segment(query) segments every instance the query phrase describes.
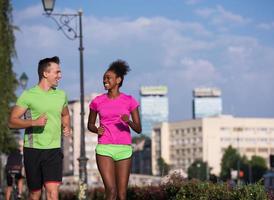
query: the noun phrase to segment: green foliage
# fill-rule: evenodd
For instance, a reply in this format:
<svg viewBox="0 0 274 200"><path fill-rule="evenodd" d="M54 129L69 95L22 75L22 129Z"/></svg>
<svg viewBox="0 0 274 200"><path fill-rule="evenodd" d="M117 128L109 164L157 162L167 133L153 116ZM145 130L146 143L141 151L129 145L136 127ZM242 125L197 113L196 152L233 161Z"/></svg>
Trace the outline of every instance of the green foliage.
<svg viewBox="0 0 274 200"><path fill-rule="evenodd" d="M222 180L227 180L231 178L230 173L231 170L237 170L237 164L239 164L239 169L243 171L245 176L241 179L245 182L248 183L252 182L256 182L260 180L267 169L267 165L265 159L259 156L252 156L251 160L248 160L246 156L240 156L236 149L235 149L230 146L226 149L226 150L223 156L221 164L221 172L220 176Z"/></svg>
<svg viewBox="0 0 274 200"><path fill-rule="evenodd" d="M250 163L252 171L252 173L253 181L256 182L260 180L267 170L267 165L265 159L259 156L252 156Z"/></svg>
<svg viewBox="0 0 274 200"><path fill-rule="evenodd" d="M237 163L239 159L240 161L240 156L237 151L236 149L235 149L231 146L229 146L226 150L222 158L221 163L221 171L220 176L222 180L226 180L231 178L231 173L230 175L231 169L237 170Z"/></svg>
<svg viewBox="0 0 274 200"><path fill-rule="evenodd" d="M0 11L1 9L0 18L0 68L0 124L0 152L8 153L10 150L15 148L14 144L15 144L14 140L12 136L10 136L10 131L8 127L8 118L10 111L10 107L15 100L15 96L14 92L17 86L17 81L14 73L12 69L12 59L15 55L15 50L14 46L15 40L13 33L12 18L11 13L12 9L9 0L0 0Z"/></svg>
<svg viewBox="0 0 274 200"><path fill-rule="evenodd" d="M164 176L168 174L169 170L169 165L165 162L163 158L162 157L158 159L157 162L159 169L161 177L162 176Z"/></svg>
<svg viewBox="0 0 274 200"><path fill-rule="evenodd" d="M207 178L207 163L200 160L197 160L193 162L188 169L188 175L189 179L191 179L195 178L201 180L206 180Z"/></svg>
<svg viewBox="0 0 274 200"><path fill-rule="evenodd" d="M226 184L220 183L214 184L210 182L204 182L197 180L193 180L189 181L184 179L177 174L171 176L169 181L166 183L158 185L160 186L133 187L129 187L127 191L127 199L134 200L269 200L273 199L270 193L267 193L264 188L260 183L257 184L243 185L233 188ZM101 200L105 199L104 192L104 188L96 188L88 191L88 199L93 200ZM68 191L62 191L59 199L66 200L72 200L76 199L76 191L66 190Z"/></svg>

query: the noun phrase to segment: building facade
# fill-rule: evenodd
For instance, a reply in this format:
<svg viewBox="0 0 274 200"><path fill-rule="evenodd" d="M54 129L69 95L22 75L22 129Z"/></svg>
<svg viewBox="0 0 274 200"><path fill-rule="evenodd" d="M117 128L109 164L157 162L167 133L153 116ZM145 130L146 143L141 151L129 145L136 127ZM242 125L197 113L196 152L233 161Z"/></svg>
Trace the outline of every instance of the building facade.
<svg viewBox="0 0 274 200"><path fill-rule="evenodd" d="M241 155L246 155L249 159L254 155L263 157L269 166L269 158L270 154L274 154L274 118L235 118L231 116L219 116L217 117L211 117L168 123L166 122L155 125L152 134L152 171L153 175L159 175L160 173L157 164L157 159L161 157L170 165L172 170L177 170L181 169L186 172L188 168L195 160L199 159L207 163L212 170L211 173L219 175L221 168L221 160L226 148L230 145L238 150Z"/></svg>
<svg viewBox="0 0 274 200"><path fill-rule="evenodd" d="M195 88L193 91L193 100L192 105L193 115L193 119L202 118L204 117L217 116L222 114L222 107L221 90L220 90L216 88Z"/></svg>

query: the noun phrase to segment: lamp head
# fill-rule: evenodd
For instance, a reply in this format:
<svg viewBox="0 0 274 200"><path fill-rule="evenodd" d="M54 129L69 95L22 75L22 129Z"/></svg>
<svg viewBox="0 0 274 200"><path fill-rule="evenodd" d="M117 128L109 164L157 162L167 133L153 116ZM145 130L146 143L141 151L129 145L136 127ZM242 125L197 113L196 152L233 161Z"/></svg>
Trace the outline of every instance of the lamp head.
<svg viewBox="0 0 274 200"><path fill-rule="evenodd" d="M26 72L23 72L19 79L19 84L23 87L21 88L25 89L28 81L28 76L24 73Z"/></svg>
<svg viewBox="0 0 274 200"><path fill-rule="evenodd" d="M44 10L46 13L46 14L50 15L52 12L54 8L55 2L55 0L42 0Z"/></svg>

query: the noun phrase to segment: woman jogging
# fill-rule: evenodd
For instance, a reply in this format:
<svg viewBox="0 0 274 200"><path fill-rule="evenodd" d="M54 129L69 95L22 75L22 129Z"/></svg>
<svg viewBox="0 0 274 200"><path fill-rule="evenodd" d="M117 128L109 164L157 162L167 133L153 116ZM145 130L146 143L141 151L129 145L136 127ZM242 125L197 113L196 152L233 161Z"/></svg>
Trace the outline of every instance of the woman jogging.
<svg viewBox="0 0 274 200"><path fill-rule="evenodd" d="M90 111L88 123L88 128L90 131L98 134L98 143L96 147L96 157L97 165L105 187L107 200L125 200L131 165L131 159L132 153L130 128L139 134L141 131L141 126L138 108L139 104L132 96L124 94L119 90L123 83L124 77L130 70L128 64L122 60L118 60L110 64L110 65L103 77L103 81L104 87L108 92L97 97L90 103ZM97 114L99 115L100 123L99 127L95 126Z"/></svg>

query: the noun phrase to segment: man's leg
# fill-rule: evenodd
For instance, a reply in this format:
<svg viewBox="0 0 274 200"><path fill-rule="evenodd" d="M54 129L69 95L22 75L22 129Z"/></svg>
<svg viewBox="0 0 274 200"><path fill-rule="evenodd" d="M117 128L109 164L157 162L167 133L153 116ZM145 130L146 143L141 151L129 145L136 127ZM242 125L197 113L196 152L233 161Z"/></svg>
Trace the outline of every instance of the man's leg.
<svg viewBox="0 0 274 200"><path fill-rule="evenodd" d="M39 200L41 196L42 182L42 173L40 168L40 164L42 156L42 151L40 150L29 148L24 148L24 164L26 176L27 183L29 191L29 200Z"/></svg>
<svg viewBox="0 0 274 200"><path fill-rule="evenodd" d="M62 181L62 175L63 155L61 149L57 148L59 149L51 149L45 150L44 159L45 157L45 159L42 164L42 169L44 185L46 192L47 200L58 200L59 191L59 187Z"/></svg>
<svg viewBox="0 0 274 200"><path fill-rule="evenodd" d="M46 183L45 184L46 192L47 200L58 200L59 189L60 183L48 182Z"/></svg>
<svg viewBox="0 0 274 200"><path fill-rule="evenodd" d="M5 200L10 200L11 193L12 191L12 187L11 186L7 186L5 192Z"/></svg>
<svg viewBox="0 0 274 200"><path fill-rule="evenodd" d="M41 194L41 190L33 190L29 191L29 200L40 200Z"/></svg>
<svg viewBox="0 0 274 200"><path fill-rule="evenodd" d="M18 181L18 190L19 196L21 196L23 191L23 178L19 178Z"/></svg>

